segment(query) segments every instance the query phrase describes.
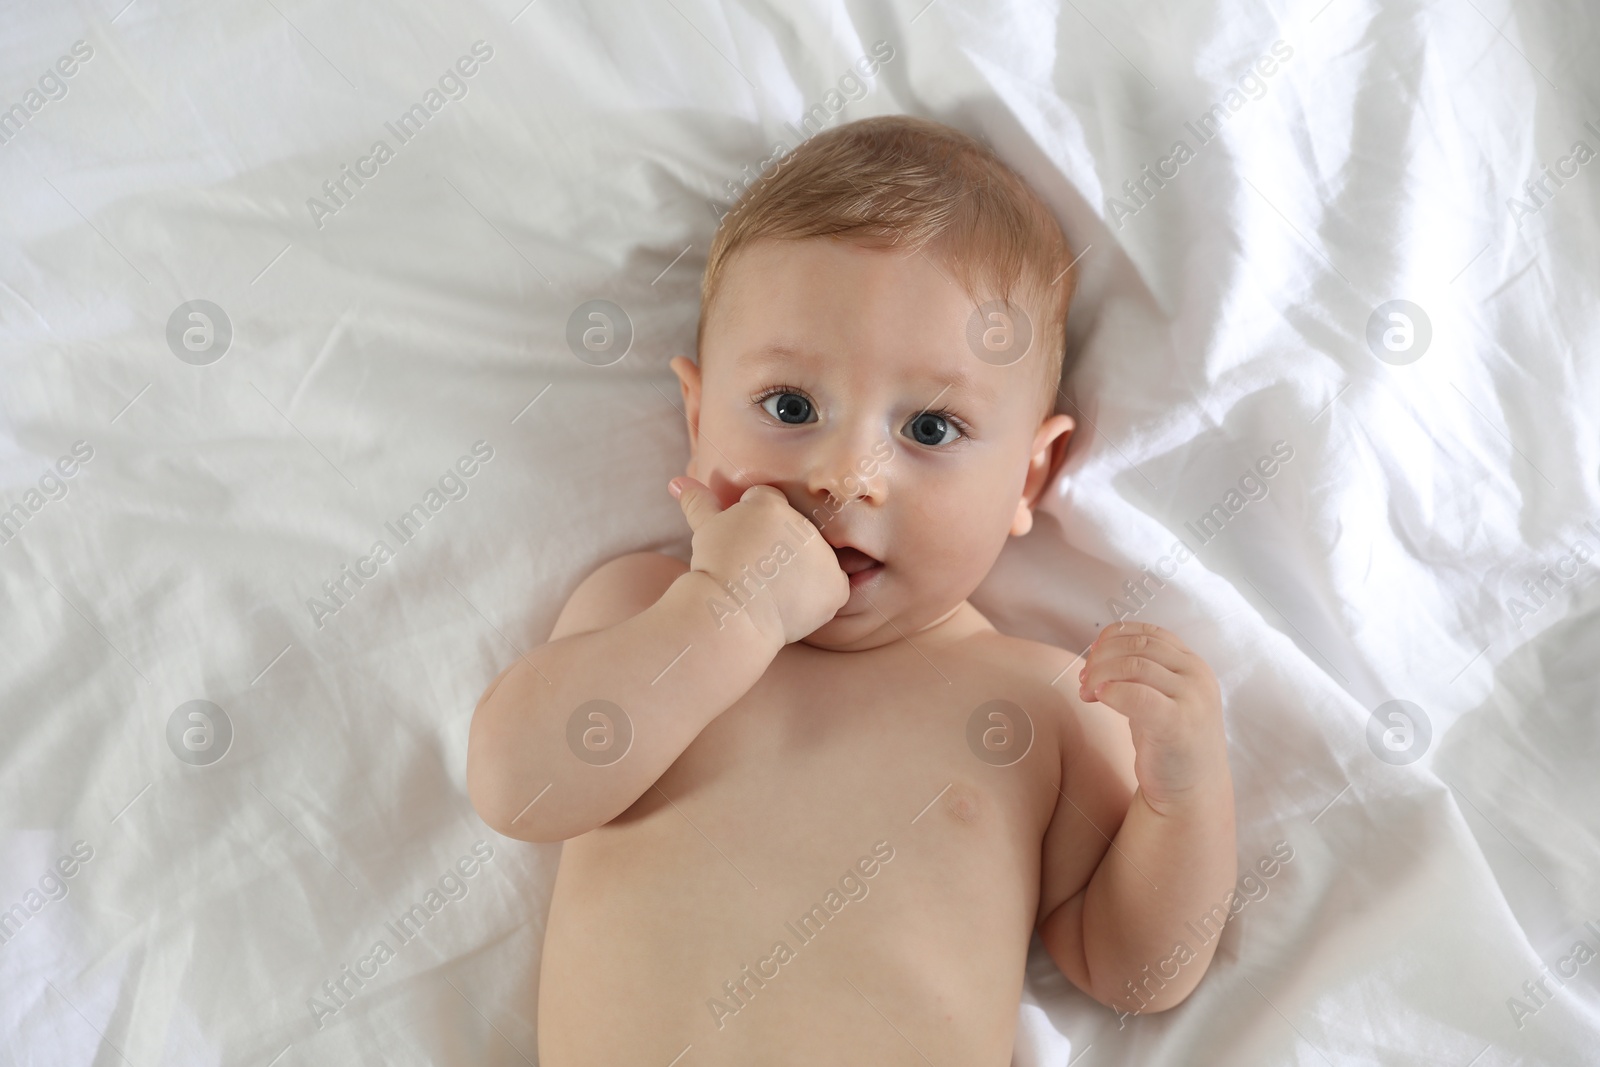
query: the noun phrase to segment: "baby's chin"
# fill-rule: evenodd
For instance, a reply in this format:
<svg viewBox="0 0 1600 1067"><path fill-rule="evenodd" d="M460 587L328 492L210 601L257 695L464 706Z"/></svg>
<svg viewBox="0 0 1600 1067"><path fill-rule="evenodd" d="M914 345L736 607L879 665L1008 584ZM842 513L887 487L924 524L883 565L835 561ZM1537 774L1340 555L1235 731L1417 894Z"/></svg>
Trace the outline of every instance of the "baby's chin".
<svg viewBox="0 0 1600 1067"><path fill-rule="evenodd" d="M874 627L852 618L842 620L836 617L796 643L803 644L819 650L839 652L862 651L889 643L873 635Z"/></svg>
<svg viewBox="0 0 1600 1067"><path fill-rule="evenodd" d="M935 623L948 618L961 605L960 601L944 605L915 605L908 611L900 605L891 605L881 593L873 592L871 603L859 592L853 590L850 598L835 616L799 642L820 650L842 652L858 652L905 642L908 635L913 637Z"/></svg>
<svg viewBox="0 0 1600 1067"><path fill-rule="evenodd" d="M853 588L849 599L830 620L800 641L814 648L830 651L860 651L881 646L899 639L893 627L886 623L884 614L890 610L876 597L872 598L883 611L878 610Z"/></svg>

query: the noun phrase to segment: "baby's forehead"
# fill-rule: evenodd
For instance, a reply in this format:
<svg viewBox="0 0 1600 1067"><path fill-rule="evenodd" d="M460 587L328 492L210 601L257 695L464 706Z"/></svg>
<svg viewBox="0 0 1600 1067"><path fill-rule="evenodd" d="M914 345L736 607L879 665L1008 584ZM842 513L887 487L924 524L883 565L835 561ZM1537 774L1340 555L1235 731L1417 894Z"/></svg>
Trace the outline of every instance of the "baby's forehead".
<svg viewBox="0 0 1600 1067"><path fill-rule="evenodd" d="M949 259L927 252L810 239L803 241L764 240L742 250L727 265L724 290L710 310L711 320L702 332L702 366L709 351L717 353L711 360L750 374L784 368L820 370L864 359L879 361L886 372L967 387L991 399L1015 390L1036 391L1039 374L1018 373L1017 363L1040 361L1033 317L1017 298L1003 300L981 281L958 279Z"/></svg>
<svg viewBox="0 0 1600 1067"><path fill-rule="evenodd" d="M1020 291L1002 300L997 282L980 268L961 263L943 248L908 249L827 238L783 240L768 238L747 245L731 255L704 311L703 339L714 324L746 342L763 334L821 336L871 324L926 345L938 339L961 338L974 325L992 325L986 313L998 307L1009 319L1033 319Z"/></svg>
<svg viewBox="0 0 1600 1067"><path fill-rule="evenodd" d="M747 287L749 283L798 264L828 261L866 265L878 274L907 276L931 269L951 288L951 294L978 304L1001 297L1000 273L982 249L963 247L947 240L936 240L915 248L894 241L832 236L804 238L759 238L732 252L722 270L722 285L737 279ZM1013 298L1022 303L1020 291Z"/></svg>

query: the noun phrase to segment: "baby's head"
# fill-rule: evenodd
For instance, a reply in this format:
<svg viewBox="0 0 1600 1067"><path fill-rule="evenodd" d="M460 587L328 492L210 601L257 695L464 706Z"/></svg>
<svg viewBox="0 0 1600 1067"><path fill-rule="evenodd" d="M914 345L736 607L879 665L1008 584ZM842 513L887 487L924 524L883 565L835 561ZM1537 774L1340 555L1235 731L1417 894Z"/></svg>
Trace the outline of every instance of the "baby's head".
<svg viewBox="0 0 1600 1067"><path fill-rule="evenodd" d="M1074 279L1068 245L1052 214L1031 190L981 143L945 125L905 116L884 116L825 130L803 143L751 188L724 218L712 244L703 284L697 363L676 356L692 452L686 473L710 486L727 507L752 484L774 485L837 548L849 546L881 564L865 581L853 579L850 601L807 642L839 651L876 647L948 619L986 575L1008 537L1029 532L1034 506L1060 466L1074 420L1053 412L1062 369L1065 319ZM847 572L864 562L854 551L839 553Z"/></svg>

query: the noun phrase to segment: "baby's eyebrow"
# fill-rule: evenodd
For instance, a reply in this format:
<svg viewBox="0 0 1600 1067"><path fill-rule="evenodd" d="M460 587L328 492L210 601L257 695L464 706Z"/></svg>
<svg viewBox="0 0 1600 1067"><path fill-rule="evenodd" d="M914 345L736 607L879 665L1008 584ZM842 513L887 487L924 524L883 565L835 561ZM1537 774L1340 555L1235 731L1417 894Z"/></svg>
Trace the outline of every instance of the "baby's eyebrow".
<svg viewBox="0 0 1600 1067"><path fill-rule="evenodd" d="M915 380L919 388L928 388L930 405L937 403L937 398L953 393L975 400L992 403L996 400L995 390L990 384L963 370L933 371L917 376ZM794 362L814 367L821 361L815 354L803 349L779 342L773 342L741 356L740 364L756 369L782 363Z"/></svg>
<svg viewBox="0 0 1600 1067"><path fill-rule="evenodd" d="M941 397L951 392L991 403L996 399L994 389L988 384L963 371L947 373L932 373L919 377L918 381L936 390ZM931 405L938 402L935 398L927 403Z"/></svg>
<svg viewBox="0 0 1600 1067"><path fill-rule="evenodd" d="M807 351L781 343L773 342L751 352L744 354L740 359L740 363L753 367L762 367L777 363L795 361L803 363L816 363L816 357Z"/></svg>

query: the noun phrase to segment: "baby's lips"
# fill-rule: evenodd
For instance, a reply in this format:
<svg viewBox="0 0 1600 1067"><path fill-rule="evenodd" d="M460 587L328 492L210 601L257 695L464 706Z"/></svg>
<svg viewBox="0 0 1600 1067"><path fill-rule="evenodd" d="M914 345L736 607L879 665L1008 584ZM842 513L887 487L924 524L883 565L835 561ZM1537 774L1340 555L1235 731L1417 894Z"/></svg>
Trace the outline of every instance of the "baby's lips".
<svg viewBox="0 0 1600 1067"><path fill-rule="evenodd" d="M834 547L836 558L841 568L848 576L875 566L880 562L857 549L848 547Z"/></svg>

